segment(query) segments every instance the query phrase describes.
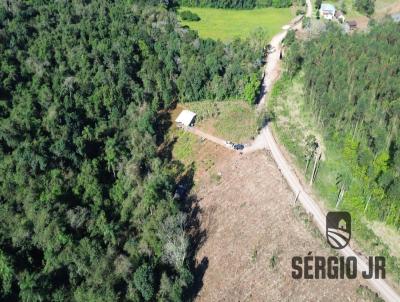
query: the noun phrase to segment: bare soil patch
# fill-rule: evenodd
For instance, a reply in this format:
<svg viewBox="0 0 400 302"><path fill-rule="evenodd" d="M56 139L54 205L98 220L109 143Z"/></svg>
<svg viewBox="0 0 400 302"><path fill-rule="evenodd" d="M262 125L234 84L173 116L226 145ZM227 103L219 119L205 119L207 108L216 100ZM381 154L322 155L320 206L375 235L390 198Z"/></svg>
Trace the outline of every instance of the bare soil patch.
<svg viewBox="0 0 400 302"><path fill-rule="evenodd" d="M199 201L201 229L206 233L205 241L198 251L196 257L197 263L207 264L202 280L203 285L197 296L196 301L362 301L366 298L357 293L360 285L367 285L361 280L294 280L291 275L291 260L293 256L306 256L309 251L314 255L330 256L335 253L325 245L324 241L306 225L293 204L294 197L271 158L264 151L246 155L239 155L223 148L206 143L196 162L210 159L215 163L207 172L199 165L195 176L196 182L195 193ZM217 180L210 175L218 175Z"/></svg>
<svg viewBox="0 0 400 302"><path fill-rule="evenodd" d="M376 4L376 8L375 17L383 17L383 16L392 14L400 12L400 2L396 0L395 1L391 0L387 0L389 1L378 1Z"/></svg>

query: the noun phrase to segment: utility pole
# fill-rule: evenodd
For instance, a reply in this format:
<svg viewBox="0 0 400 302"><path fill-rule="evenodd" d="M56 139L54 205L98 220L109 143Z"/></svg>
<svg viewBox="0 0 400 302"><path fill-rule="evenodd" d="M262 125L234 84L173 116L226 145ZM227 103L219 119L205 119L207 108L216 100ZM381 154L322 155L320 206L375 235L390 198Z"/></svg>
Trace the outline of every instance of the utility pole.
<svg viewBox="0 0 400 302"><path fill-rule="evenodd" d="M315 157L315 160L313 170L311 176L309 185L312 186L313 183L316 175L316 171L318 166L319 161L321 157L321 152L318 152Z"/></svg>

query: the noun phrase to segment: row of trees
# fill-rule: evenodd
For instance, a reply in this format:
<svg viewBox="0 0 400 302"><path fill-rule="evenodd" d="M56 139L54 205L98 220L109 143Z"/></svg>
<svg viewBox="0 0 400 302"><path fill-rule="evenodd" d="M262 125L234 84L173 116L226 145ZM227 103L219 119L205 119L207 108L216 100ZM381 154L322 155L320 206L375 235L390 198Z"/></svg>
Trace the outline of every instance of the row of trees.
<svg viewBox="0 0 400 302"><path fill-rule="evenodd" d="M292 0L216 0L218 1L212 0L179 0L180 5L185 6L209 7L218 8L223 8L246 9L250 9L258 7L290 7L292 4Z"/></svg>
<svg viewBox="0 0 400 302"><path fill-rule="evenodd" d="M340 29L330 28L317 38L304 43L294 42L287 58L288 73L292 77L301 67L304 72L306 102L310 111L315 113L315 119L327 136L335 140L349 169L340 174L337 179L340 190L338 204L344 198L351 206L364 213L371 218L381 220L400 228L400 136L398 132L400 119L400 25L389 21L371 27L370 32L351 35L343 34Z"/></svg>
<svg viewBox="0 0 400 302"><path fill-rule="evenodd" d="M259 73L262 46L255 39L244 42L235 41L229 45L199 38L194 32L180 27L175 12L166 10L177 7L173 1L153 1L155 6L133 1L3 1L0 5L0 215L0 300L7 301L151 301L181 301L193 279L188 262L189 240L185 233L186 221L182 205L172 197L183 169L179 163L171 162L160 153L159 146L163 140L163 133L158 120L160 110L169 108L178 100L186 101L242 97L248 94L253 81L251 76Z"/></svg>

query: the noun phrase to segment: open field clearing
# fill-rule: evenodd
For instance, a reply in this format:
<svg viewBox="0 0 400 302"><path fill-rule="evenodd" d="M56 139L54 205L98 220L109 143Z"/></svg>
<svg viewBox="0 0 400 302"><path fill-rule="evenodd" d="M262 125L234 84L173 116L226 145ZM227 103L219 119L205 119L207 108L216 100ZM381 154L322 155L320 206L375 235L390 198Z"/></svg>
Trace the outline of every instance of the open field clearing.
<svg viewBox="0 0 400 302"><path fill-rule="evenodd" d="M375 12L374 16L383 16L387 14L391 14L400 12L400 1L398 0L377 0L375 3Z"/></svg>
<svg viewBox="0 0 400 302"><path fill-rule="evenodd" d="M398 0L379 0L375 2L375 11L373 15L372 14L372 18L378 20L383 18L389 15L400 12L400 1ZM362 29L366 29L368 26L369 19L367 16L363 15L358 12L353 8L351 8L351 12L353 12L348 15L348 19L351 19L357 21L358 27L358 28ZM349 5L351 4L349 1Z"/></svg>
<svg viewBox="0 0 400 302"><path fill-rule="evenodd" d="M196 113L196 127L208 133L224 139L236 142L245 143L252 139L257 133L257 119L255 109L243 101L225 101L221 102L205 101L198 102L195 102L182 104L182 106Z"/></svg>
<svg viewBox="0 0 400 302"><path fill-rule="evenodd" d="M196 152L196 166L194 195L197 201L196 206L199 214L201 231L205 234L203 242L196 255L196 261L200 268L196 280L199 291L196 301L355 301L369 301L375 295L359 286L366 282L358 280L294 280L291 275L291 260L293 256L304 255L311 251L313 255L335 255L333 251L326 247L324 240L309 222L308 216L292 204L294 197L273 161L264 151L248 155L240 155L205 141ZM213 161L212 167L207 167L203 164L208 161Z"/></svg>
<svg viewBox="0 0 400 302"><path fill-rule="evenodd" d="M281 31L282 26L288 23L294 16L293 10L290 8L267 8L248 10L237 10L223 9L186 7L182 7L180 11L189 10L200 16L201 20L197 22L189 22L185 21L181 23L187 25L192 29L198 31L201 37L206 38L218 39L226 42L232 40L237 37L242 38L247 38L258 29L261 28L266 32L268 40L277 33Z"/></svg>

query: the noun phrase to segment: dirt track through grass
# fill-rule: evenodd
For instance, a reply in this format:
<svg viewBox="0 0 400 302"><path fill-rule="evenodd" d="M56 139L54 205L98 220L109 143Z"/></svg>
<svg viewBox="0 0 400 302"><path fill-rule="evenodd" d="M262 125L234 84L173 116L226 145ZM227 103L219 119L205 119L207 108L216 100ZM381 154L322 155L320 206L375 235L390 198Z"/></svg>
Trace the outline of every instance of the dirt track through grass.
<svg viewBox="0 0 400 302"><path fill-rule="evenodd" d="M244 143L250 141L257 133L257 117L254 108L245 102L241 101L229 100L231 101L206 101L194 102L182 104L182 106L197 113L196 122L196 127L206 132L219 137L239 143Z"/></svg>

